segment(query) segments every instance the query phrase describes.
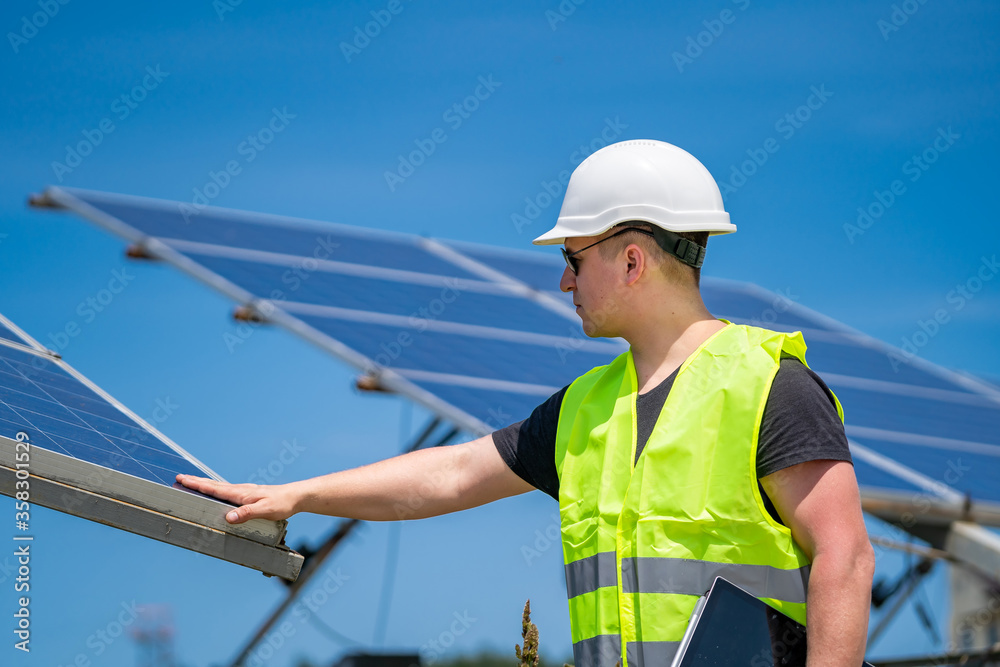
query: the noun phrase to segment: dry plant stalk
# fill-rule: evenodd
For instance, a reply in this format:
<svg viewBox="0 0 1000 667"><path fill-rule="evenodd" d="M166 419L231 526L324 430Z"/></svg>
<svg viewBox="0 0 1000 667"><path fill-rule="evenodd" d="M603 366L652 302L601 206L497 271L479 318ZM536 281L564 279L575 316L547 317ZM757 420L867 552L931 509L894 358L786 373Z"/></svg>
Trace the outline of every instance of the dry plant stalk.
<svg viewBox="0 0 1000 667"><path fill-rule="evenodd" d="M530 598L525 604L522 617L522 628L523 648L515 643L515 652L516 656L519 660L519 667L537 667L539 661L538 650L538 631L537 627L530 619Z"/></svg>

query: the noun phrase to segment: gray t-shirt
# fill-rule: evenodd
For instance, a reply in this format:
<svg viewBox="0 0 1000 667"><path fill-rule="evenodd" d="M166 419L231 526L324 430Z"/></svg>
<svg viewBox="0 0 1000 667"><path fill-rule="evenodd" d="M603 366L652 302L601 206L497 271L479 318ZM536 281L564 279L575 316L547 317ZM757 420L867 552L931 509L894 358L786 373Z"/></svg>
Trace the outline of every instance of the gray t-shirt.
<svg viewBox="0 0 1000 667"><path fill-rule="evenodd" d="M794 357L783 357L769 393L760 427L756 466L758 479L788 467L812 460L835 460L852 462L847 439L830 391L821 378ZM559 482L555 462L555 442L561 403L567 388L563 388L537 407L527 419L494 432L493 440L502 458L515 473L531 485L558 500ZM654 388L637 396L637 458L648 440L676 377L676 371ZM776 520L781 520L770 501L761 489L767 509Z"/></svg>

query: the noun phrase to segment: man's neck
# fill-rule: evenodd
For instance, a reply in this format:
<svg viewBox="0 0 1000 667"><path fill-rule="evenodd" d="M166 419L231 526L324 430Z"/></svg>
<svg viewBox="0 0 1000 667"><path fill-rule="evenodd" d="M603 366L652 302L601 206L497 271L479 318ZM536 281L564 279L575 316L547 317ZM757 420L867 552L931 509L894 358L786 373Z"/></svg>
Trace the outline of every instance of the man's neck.
<svg viewBox="0 0 1000 667"><path fill-rule="evenodd" d="M678 317L672 312L669 317L663 317L659 322L647 320L642 328L626 337L630 344L636 369L639 393L645 393L659 384L678 368L703 343L716 332L725 327L725 323L713 317L705 308L700 312L690 313L685 317Z"/></svg>

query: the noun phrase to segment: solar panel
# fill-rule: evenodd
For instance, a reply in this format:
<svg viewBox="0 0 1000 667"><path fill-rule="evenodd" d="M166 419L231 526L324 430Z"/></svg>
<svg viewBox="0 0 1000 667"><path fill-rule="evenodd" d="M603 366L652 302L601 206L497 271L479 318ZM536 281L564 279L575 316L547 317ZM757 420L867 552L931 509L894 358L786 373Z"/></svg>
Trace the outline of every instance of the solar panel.
<svg viewBox="0 0 1000 667"><path fill-rule="evenodd" d="M30 502L111 525L294 580L301 565L301 557L283 546L286 522L256 520L232 527L222 519L229 504L190 490L174 482L177 473L221 479L216 473L143 421L0 315L0 325L13 336L0 339L0 492L14 497L17 479L28 479Z"/></svg>
<svg viewBox="0 0 1000 667"><path fill-rule="evenodd" d="M186 218L180 203L51 186L37 202L72 210L212 286L268 319L302 336L466 430L480 435L525 417L543 399L593 366L605 363L627 348L622 341L587 339L567 297L556 290L564 267L558 255L505 249L210 207ZM730 321L805 333L809 363L841 397L866 508L874 511L918 514L917 506L1000 526L1000 391L918 359L907 360L900 351L779 295L749 283L705 278L701 286L708 309Z"/></svg>

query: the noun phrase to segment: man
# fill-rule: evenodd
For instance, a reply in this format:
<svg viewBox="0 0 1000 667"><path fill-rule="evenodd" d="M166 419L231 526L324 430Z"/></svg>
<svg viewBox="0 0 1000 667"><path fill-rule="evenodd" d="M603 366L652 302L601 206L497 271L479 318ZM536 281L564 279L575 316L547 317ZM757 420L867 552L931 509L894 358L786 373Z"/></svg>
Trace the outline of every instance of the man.
<svg viewBox="0 0 1000 667"><path fill-rule="evenodd" d="M631 349L608 365L585 374L540 405L527 420L466 444L415 452L364 467L280 486L232 485L179 475L183 484L241 505L226 516L234 524L253 518L282 519L301 511L371 520L396 520L396 507L422 488L421 506L410 518L422 518L465 509L538 488L559 500L576 666L669 665L696 600L721 573L809 627L808 665L858 665L863 658L874 557L862 519L859 496L836 397L805 364L802 336L737 325L713 318L700 298L699 277L708 235L735 232L711 174L691 154L659 141L626 141L606 147L586 159L572 175L556 226L534 243L562 245L567 264L559 287L572 295L587 336L625 338Z"/></svg>

